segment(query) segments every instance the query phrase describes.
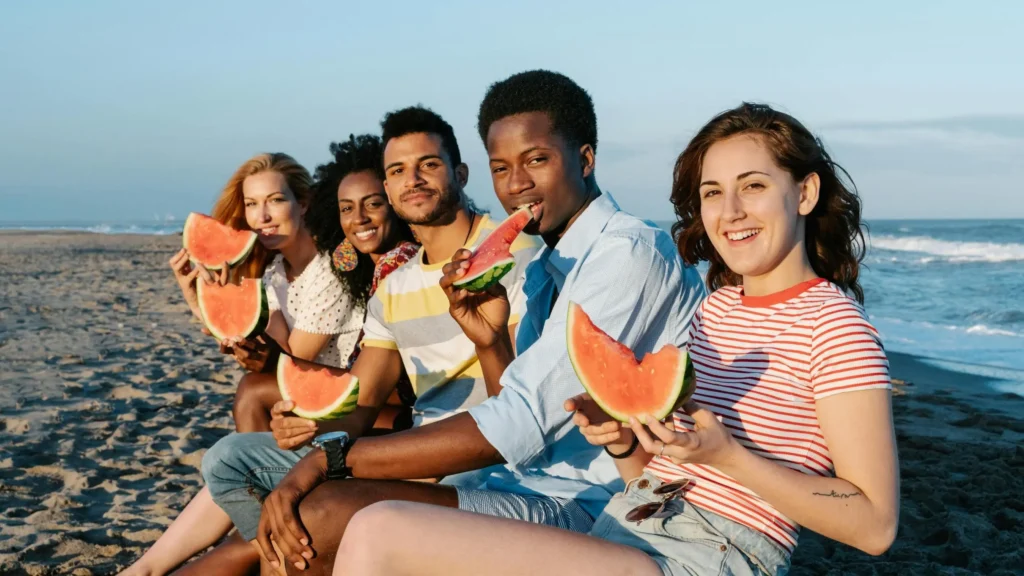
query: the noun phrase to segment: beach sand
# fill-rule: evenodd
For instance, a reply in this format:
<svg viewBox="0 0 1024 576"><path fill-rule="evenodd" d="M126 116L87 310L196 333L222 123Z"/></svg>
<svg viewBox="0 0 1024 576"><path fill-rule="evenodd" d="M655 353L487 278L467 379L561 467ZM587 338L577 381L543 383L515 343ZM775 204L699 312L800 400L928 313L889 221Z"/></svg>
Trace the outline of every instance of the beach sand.
<svg viewBox="0 0 1024 576"><path fill-rule="evenodd" d="M0 233L0 452L0 574L114 574L140 555L200 487L199 465L205 449L231 430L230 401L241 372L231 359L219 356L213 339L198 332L173 280L166 261L179 246L179 237L115 236L69 233ZM793 574L1021 574L1024 560L1024 398L990 390L982 378L943 371L906 355L890 354L893 376L913 383L898 386L894 406L901 460L903 502L898 540L889 552L877 559L805 531L794 559Z"/></svg>

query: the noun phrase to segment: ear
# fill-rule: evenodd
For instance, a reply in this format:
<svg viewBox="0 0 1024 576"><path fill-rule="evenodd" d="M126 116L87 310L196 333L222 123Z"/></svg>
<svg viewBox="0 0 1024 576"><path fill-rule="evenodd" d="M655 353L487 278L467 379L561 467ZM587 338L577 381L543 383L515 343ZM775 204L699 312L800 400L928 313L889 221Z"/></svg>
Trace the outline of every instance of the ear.
<svg viewBox="0 0 1024 576"><path fill-rule="evenodd" d="M818 203L820 188L820 176L816 173L811 173L800 183L800 200L798 206L798 213L802 216L806 216L810 214Z"/></svg>
<svg viewBox="0 0 1024 576"><path fill-rule="evenodd" d="M455 171L456 180L461 187L465 187L468 183L469 171L468 165L463 163L456 166Z"/></svg>
<svg viewBox="0 0 1024 576"><path fill-rule="evenodd" d="M593 173L596 167L596 154L593 146L589 144L585 144L579 148L579 155L582 172L582 178L585 179L589 178Z"/></svg>

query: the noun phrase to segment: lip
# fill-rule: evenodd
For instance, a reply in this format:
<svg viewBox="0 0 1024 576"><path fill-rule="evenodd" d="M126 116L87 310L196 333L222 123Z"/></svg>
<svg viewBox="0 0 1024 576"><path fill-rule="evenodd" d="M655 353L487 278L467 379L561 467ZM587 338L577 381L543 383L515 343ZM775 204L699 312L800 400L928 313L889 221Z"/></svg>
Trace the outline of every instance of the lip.
<svg viewBox="0 0 1024 576"><path fill-rule="evenodd" d="M261 237L273 236L278 230L280 226L270 226L264 228L258 229L257 232Z"/></svg>
<svg viewBox="0 0 1024 576"><path fill-rule="evenodd" d="M361 241L366 241L371 239L376 236L378 230L377 226L372 228L366 229L353 232L354 239Z"/></svg>
<svg viewBox="0 0 1024 576"><path fill-rule="evenodd" d="M430 198L434 196L433 192L421 191L414 191L412 192L407 192L401 196L401 200L404 204L404 202L421 202Z"/></svg>
<svg viewBox="0 0 1024 576"><path fill-rule="evenodd" d="M744 228L744 229L724 231L720 234L728 241L730 245L741 245L749 243L758 237L763 230L763 228Z"/></svg>

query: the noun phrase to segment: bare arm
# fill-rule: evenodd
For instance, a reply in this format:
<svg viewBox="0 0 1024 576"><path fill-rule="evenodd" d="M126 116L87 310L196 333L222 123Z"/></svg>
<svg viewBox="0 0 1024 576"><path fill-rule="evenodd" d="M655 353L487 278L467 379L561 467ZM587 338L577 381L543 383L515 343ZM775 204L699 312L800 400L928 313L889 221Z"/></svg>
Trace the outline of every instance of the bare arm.
<svg viewBox="0 0 1024 576"><path fill-rule="evenodd" d="M889 390L877 389L836 395L817 401L819 423L833 459L836 477L830 478L804 474L764 459L745 449L738 450L736 459L721 469L798 523L818 533L875 555L885 552L894 540L898 523L899 501L899 474L894 432L891 416L891 396Z"/></svg>
<svg viewBox="0 0 1024 576"><path fill-rule="evenodd" d="M508 326L508 331L504 333L490 346L481 347L477 346L476 350L484 377L488 396L497 396L501 391L502 387L500 379L505 370L515 358L515 351L512 336L515 332L515 325Z"/></svg>
<svg viewBox="0 0 1024 576"><path fill-rule="evenodd" d="M891 415L890 393L886 388L843 393L817 401L820 425L834 462L836 477L832 478L802 473L756 455L738 442L710 410L695 404L687 404L686 409L696 423L693 432L674 432L653 418L648 418L654 439L634 420L632 427L647 452L658 453L664 443L664 455L678 463L694 463L712 466L733 478L798 523L825 536L875 555L885 552L895 538L898 516L898 466Z"/></svg>

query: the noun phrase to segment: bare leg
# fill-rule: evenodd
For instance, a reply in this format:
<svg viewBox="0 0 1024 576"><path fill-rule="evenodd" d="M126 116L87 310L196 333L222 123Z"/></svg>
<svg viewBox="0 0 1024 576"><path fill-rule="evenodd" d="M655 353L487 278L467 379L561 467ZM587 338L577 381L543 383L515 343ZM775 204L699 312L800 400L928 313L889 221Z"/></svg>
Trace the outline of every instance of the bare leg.
<svg viewBox="0 0 1024 576"><path fill-rule="evenodd" d="M289 574L308 576L331 575L338 547L350 519L358 511L372 504L387 500L401 500L457 508L458 499L455 487L419 482L347 479L323 484L308 495L300 504L299 511L301 521L309 533L315 554L306 571L298 571L290 564L285 562Z"/></svg>
<svg viewBox="0 0 1024 576"><path fill-rule="evenodd" d="M203 576L215 574L219 576L254 576L259 573L259 554L250 543L244 541L239 534L235 533L215 549L174 572L174 576Z"/></svg>
<svg viewBox="0 0 1024 576"><path fill-rule="evenodd" d="M373 505L358 513L352 518L337 554L339 560L334 567L333 576L366 576L387 575L454 576L544 574L591 576L595 574L614 576L661 576L662 572L647 555L636 549L596 538L551 527L414 503L390 501Z"/></svg>
<svg viewBox="0 0 1024 576"><path fill-rule="evenodd" d="M228 515L219 508L213 500L208 489L204 487L146 553L122 574L122 576L162 576L193 556L216 543L231 529L232 523Z"/></svg>
<svg viewBox="0 0 1024 576"><path fill-rule="evenodd" d="M277 383L276 374L248 373L243 376L238 385L233 404L233 414L237 432L263 432L270 431L270 411L274 404L282 399Z"/></svg>

